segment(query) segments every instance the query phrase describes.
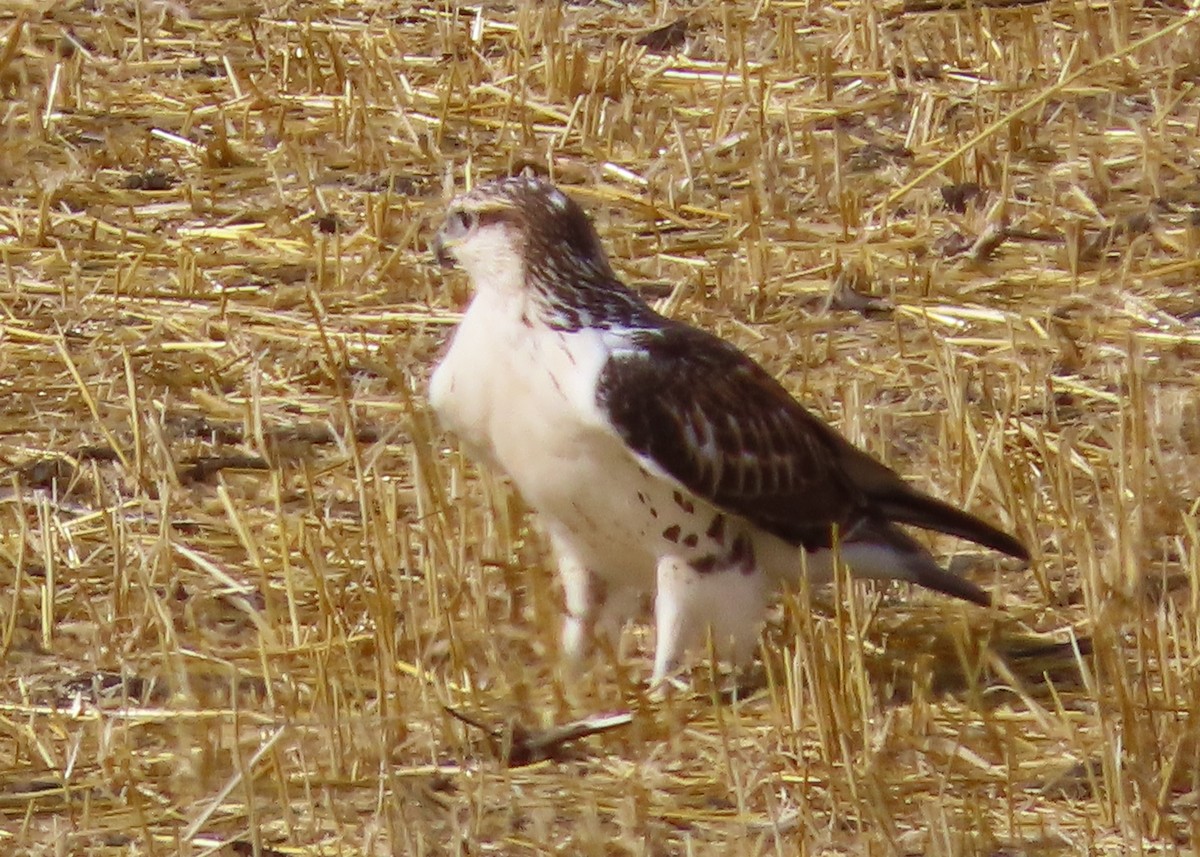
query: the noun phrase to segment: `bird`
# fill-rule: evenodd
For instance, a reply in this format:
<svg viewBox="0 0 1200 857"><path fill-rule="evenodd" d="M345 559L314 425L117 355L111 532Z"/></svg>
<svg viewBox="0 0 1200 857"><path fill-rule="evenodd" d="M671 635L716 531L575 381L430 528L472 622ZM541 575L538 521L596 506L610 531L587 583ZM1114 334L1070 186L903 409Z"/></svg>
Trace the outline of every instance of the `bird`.
<svg viewBox="0 0 1200 857"><path fill-rule="evenodd" d="M942 568L928 549L902 527L909 526L956 536L1027 562L1031 556L1020 539L919 489L851 442L803 406L770 373L733 344L705 330L660 314L615 274L593 222L580 204L546 178L522 175L487 181L453 199L431 244L439 264L464 270L471 285L470 301L429 381L428 400L440 423L473 459L506 475L539 520L556 562L565 606L561 643L567 662L580 665L603 639L616 646L627 621L652 599L655 633L652 685L674 677L688 652L710 641L721 658L743 666L753 658L769 606L781 590L802 580L829 582L840 558L853 578L902 580L985 607L991 599L981 587Z"/></svg>

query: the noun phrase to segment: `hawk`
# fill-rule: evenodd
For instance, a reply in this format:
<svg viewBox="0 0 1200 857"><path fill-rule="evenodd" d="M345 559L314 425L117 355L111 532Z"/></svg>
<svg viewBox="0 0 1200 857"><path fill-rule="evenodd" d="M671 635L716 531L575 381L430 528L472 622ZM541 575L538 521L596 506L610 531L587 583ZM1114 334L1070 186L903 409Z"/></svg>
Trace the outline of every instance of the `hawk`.
<svg viewBox="0 0 1200 857"><path fill-rule="evenodd" d="M468 454L505 473L538 516L554 551L565 596L564 651L578 661L600 634L616 637L647 594L653 596L656 637L652 683L661 682L710 631L720 654L738 663L752 658L767 606L778 589L805 574L816 583L831 579L836 554L855 577L906 581L984 606L990 599L980 587L941 568L929 551L898 525L908 525L957 536L1023 560L1030 556L1021 542L1004 531L918 490L810 413L748 355L715 335L661 315L617 278L588 216L576 202L546 180L523 176L492 181L452 200L434 244L439 262L464 268L474 295L430 383L429 400L443 426L459 437Z"/></svg>

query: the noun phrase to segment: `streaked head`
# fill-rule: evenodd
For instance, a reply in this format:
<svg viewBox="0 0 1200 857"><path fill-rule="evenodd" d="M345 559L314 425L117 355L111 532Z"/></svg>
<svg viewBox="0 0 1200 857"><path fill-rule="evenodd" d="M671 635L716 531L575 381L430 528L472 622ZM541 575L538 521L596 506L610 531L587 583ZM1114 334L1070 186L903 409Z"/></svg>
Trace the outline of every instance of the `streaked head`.
<svg viewBox="0 0 1200 857"><path fill-rule="evenodd" d="M474 290L505 294L526 301L526 311L556 330L573 331L586 327L613 328L655 327L663 321L640 297L623 285L613 271L589 217L578 204L548 181L523 176L491 181L459 197L450 203L445 222L434 240L435 253L443 264L457 262L466 270Z"/></svg>
<svg viewBox="0 0 1200 857"><path fill-rule="evenodd" d="M490 181L454 199L448 207L445 221L435 237L434 248L439 262L446 266L456 262L464 268L476 288L511 278L536 285L547 280L612 278L612 272L591 221L580 206L549 182L535 177L522 176Z"/></svg>

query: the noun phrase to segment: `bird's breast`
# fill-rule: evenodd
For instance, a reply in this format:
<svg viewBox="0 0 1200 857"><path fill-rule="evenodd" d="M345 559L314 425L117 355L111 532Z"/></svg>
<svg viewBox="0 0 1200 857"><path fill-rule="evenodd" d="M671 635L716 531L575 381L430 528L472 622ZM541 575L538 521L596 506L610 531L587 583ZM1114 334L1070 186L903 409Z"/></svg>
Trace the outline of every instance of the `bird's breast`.
<svg viewBox="0 0 1200 857"><path fill-rule="evenodd" d="M442 425L504 470L522 490L569 466L572 461L587 455L589 443L598 430L595 385L608 353L604 340L594 332L565 333L531 322L510 306L497 306L477 298L465 315L447 353L430 380L430 402Z"/></svg>

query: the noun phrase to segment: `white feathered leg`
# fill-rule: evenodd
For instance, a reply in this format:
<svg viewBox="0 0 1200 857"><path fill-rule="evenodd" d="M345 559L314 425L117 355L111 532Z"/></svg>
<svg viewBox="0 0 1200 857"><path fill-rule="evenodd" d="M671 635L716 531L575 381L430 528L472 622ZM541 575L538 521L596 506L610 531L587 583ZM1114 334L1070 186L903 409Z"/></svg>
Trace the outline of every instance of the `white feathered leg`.
<svg viewBox="0 0 1200 857"><path fill-rule="evenodd" d="M690 588L696 577L695 572L681 560L675 557L665 557L659 561L657 568L657 586L655 598L655 655L650 687L658 687L676 667L681 656L691 642L695 632L690 625L696 618L688 615L691 604Z"/></svg>
<svg viewBox="0 0 1200 857"><path fill-rule="evenodd" d="M587 568L567 552L559 551L559 572L564 594L566 612L562 632L562 648L567 661L573 670L579 671L597 643L606 642L619 656L621 636L627 620L633 616L641 602L641 594L629 587L613 588L601 577Z"/></svg>
<svg viewBox="0 0 1200 857"><path fill-rule="evenodd" d="M562 646L564 655L573 672L580 669L591 645L598 602L602 602L604 596L602 584L591 572L572 558L560 556L559 573L564 594L565 612L562 634Z"/></svg>
<svg viewBox="0 0 1200 857"><path fill-rule="evenodd" d="M746 664L753 658L769 595L768 586L763 575L756 570L739 567L722 570L699 572L682 559L668 556L660 560L657 569L657 589L655 601L656 643L652 686L657 686L678 668L684 653L705 643L710 628L717 654L738 666Z"/></svg>

